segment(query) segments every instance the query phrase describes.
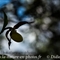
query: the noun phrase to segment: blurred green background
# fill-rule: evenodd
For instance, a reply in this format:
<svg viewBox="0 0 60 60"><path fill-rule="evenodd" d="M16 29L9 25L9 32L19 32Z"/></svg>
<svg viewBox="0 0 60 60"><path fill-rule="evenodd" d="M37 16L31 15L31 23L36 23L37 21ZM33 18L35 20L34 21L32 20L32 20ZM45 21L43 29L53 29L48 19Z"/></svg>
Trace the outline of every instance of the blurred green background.
<svg viewBox="0 0 60 60"><path fill-rule="evenodd" d="M26 56L28 55L37 56L41 55L42 57L43 58L35 59L33 60L40 60L38 59L43 60L54 60L56 59L51 59L51 54L52 55L56 55L54 56L58 55L59 57L60 53L60 0L0 0L0 9L5 8L5 10L4 10L7 15L8 19L8 23L7 27L12 27L19 22L23 21L27 21L29 22L34 21L34 23L30 24L25 24L18 28L17 31L18 33L22 35L23 39L23 41L18 43L11 39L12 44L11 42L10 51L8 47L8 42L5 36L5 34L7 30L3 32L0 36L0 53L1 55L5 55L10 57L14 59L15 60L17 60L17 59L12 57L17 56ZM2 29L4 20L2 19L4 19L3 16L3 12L0 12L0 32L1 30ZM18 57L18 60L24 60L25 60L25 58L19 59ZM32 58L28 59L27 60L32 60ZM50 57L48 58L47 59L48 54ZM2 60L2 58L0 59ZM10 36L9 37L10 39Z"/></svg>

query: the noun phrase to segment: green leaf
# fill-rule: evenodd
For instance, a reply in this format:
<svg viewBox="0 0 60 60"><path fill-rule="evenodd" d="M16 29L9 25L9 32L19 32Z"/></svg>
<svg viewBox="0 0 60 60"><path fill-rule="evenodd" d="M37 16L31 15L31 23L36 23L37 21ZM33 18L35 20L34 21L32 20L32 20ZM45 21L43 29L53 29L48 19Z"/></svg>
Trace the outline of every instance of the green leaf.
<svg viewBox="0 0 60 60"><path fill-rule="evenodd" d="M11 37L14 41L18 42L22 42L23 41L23 37L18 33L17 34L16 30L12 30L10 34Z"/></svg>
<svg viewBox="0 0 60 60"><path fill-rule="evenodd" d="M0 34L4 31L6 26L8 23L7 16L5 12L3 10L4 16L4 22L3 27L0 33Z"/></svg>

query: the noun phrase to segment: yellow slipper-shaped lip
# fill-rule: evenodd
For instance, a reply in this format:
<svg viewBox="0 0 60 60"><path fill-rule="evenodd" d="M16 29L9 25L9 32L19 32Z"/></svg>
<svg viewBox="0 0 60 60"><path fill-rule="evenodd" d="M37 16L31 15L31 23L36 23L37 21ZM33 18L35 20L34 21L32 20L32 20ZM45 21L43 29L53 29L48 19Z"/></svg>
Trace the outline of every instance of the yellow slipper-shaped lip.
<svg viewBox="0 0 60 60"><path fill-rule="evenodd" d="M23 41L23 37L18 33L17 34L16 30L12 30L10 34L10 36L14 41L18 42L22 42Z"/></svg>

